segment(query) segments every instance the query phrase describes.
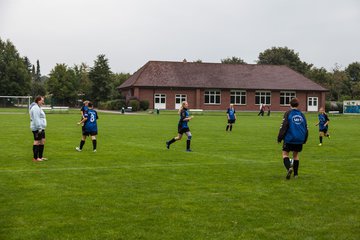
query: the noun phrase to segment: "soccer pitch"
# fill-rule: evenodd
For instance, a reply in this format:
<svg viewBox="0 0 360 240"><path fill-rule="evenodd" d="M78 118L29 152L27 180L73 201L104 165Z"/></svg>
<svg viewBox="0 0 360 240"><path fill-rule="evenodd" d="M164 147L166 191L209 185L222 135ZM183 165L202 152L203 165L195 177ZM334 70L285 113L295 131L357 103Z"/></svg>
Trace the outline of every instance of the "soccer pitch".
<svg viewBox="0 0 360 240"><path fill-rule="evenodd" d="M29 115L19 111L8 113L1 108L0 117L2 127L0 146L1 159L0 174L0 239L328 239L360 239L360 193L359 189L360 155L358 148L360 140L360 116L330 116L330 139L325 138L322 148L318 146L317 114L306 113L310 136L300 155L299 179L286 180L281 155L281 146L276 140L283 113L274 113L269 117L258 117L256 113L237 113L238 119L231 132L226 132L226 113L212 112L196 116L189 124L192 134L192 153L185 152L186 138L171 145L170 150L166 149L165 142L176 135L178 118L176 112L162 112L158 115L142 114L112 114L99 112L98 125L99 129L97 153L93 153L89 137L82 152L74 151L81 139L81 128L76 124L80 118L79 110L65 114L47 114L45 155L49 161L36 163L32 162L32 136L29 126Z"/></svg>

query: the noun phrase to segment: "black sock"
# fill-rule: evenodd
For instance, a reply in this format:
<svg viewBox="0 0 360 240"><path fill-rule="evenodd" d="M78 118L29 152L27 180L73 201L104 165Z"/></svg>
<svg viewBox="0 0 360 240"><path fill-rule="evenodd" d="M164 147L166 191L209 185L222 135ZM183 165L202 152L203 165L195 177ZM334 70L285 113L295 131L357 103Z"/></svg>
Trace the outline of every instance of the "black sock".
<svg viewBox="0 0 360 240"><path fill-rule="evenodd" d="M229 128L229 125L227 125L226 130L227 132Z"/></svg>
<svg viewBox="0 0 360 240"><path fill-rule="evenodd" d="M294 160L294 165L293 163L294 169L294 176L297 176L298 175L299 161L300 160Z"/></svg>
<svg viewBox="0 0 360 240"><path fill-rule="evenodd" d="M284 165L287 170L289 169L291 165L289 157L284 157L283 159Z"/></svg>
<svg viewBox="0 0 360 240"><path fill-rule="evenodd" d="M39 155L38 153L40 159L41 157L42 159L44 150L44 145L39 145Z"/></svg>
<svg viewBox="0 0 360 240"><path fill-rule="evenodd" d="M230 125L230 131L232 131L232 125Z"/></svg>
<svg viewBox="0 0 360 240"><path fill-rule="evenodd" d="M169 141L168 140L168 145L169 145L175 142L177 140L174 138L172 139Z"/></svg>
<svg viewBox="0 0 360 240"><path fill-rule="evenodd" d="M187 140L187 150L191 149L190 148L190 146L191 140Z"/></svg>
<svg viewBox="0 0 360 240"><path fill-rule="evenodd" d="M83 140L81 140L80 144L79 148L80 146L80 151L82 149L85 143L85 141Z"/></svg>
<svg viewBox="0 0 360 240"><path fill-rule="evenodd" d="M319 137L320 143L322 143L323 137L321 136Z"/></svg>
<svg viewBox="0 0 360 240"><path fill-rule="evenodd" d="M97 144L97 142L95 138L93 141L92 139L93 146L93 150L96 150Z"/></svg>
<svg viewBox="0 0 360 240"><path fill-rule="evenodd" d="M39 146L37 145L33 145L33 158L36 159L38 158L39 150Z"/></svg>

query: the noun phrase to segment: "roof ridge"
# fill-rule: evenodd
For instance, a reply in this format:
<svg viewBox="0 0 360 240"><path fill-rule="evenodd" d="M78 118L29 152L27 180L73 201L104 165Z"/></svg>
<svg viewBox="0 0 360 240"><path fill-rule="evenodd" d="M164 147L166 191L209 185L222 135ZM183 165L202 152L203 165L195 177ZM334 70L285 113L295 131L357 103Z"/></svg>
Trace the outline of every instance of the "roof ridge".
<svg viewBox="0 0 360 240"><path fill-rule="evenodd" d="M162 60L150 60L145 64L152 63L160 63L179 64L200 64L217 65L221 65L219 64L228 65L235 65L254 66L259 66L264 67L269 66L286 67L291 68L285 64L267 64L249 63L245 63L241 64L237 63L230 63L212 62L186 62L180 61Z"/></svg>

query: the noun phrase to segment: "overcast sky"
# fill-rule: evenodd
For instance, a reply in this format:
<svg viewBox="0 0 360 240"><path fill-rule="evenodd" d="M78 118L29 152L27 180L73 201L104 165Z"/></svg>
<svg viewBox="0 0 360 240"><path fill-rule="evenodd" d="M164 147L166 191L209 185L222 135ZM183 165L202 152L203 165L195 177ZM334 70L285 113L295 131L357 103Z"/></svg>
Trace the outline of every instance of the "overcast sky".
<svg viewBox="0 0 360 240"><path fill-rule="evenodd" d="M27 56L34 65L39 59L42 74L46 76L57 63L64 63L71 67L75 64L87 63L91 67L99 54L105 54L113 72L133 73L150 60L179 61L186 59L191 62L200 59L204 62L218 62L222 59L233 56L240 57L248 63L256 63L259 53L272 47L288 47L298 53L301 60L330 70L338 63L343 69L349 64L360 60L360 0L183 0L30 0L0 0L0 37L3 41L8 39L15 45L21 56Z"/></svg>

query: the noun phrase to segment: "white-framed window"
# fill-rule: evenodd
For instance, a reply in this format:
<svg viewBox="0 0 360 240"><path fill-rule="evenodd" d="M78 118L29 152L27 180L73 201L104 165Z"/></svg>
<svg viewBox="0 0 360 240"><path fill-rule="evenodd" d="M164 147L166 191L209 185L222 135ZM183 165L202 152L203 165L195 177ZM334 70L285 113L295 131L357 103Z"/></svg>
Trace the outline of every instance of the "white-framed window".
<svg viewBox="0 0 360 240"><path fill-rule="evenodd" d="M271 103L271 92L269 91L256 91L255 96L255 104L258 105L263 104L270 105Z"/></svg>
<svg viewBox="0 0 360 240"><path fill-rule="evenodd" d="M230 102L231 104L240 105L245 105L246 103L246 91L244 90L231 90L230 93Z"/></svg>
<svg viewBox="0 0 360 240"><path fill-rule="evenodd" d="M185 94L176 94L175 96L175 100L176 104L180 104L184 101L187 101L187 95Z"/></svg>
<svg viewBox="0 0 360 240"><path fill-rule="evenodd" d="M175 97L175 109L179 109L183 101L187 101L187 95L185 94L176 94Z"/></svg>
<svg viewBox="0 0 360 240"><path fill-rule="evenodd" d="M166 109L166 95L164 94L156 93L158 94L154 94L154 109Z"/></svg>
<svg viewBox="0 0 360 240"><path fill-rule="evenodd" d="M204 103L207 104L221 104L221 91L219 90L206 90L204 94Z"/></svg>
<svg viewBox="0 0 360 240"><path fill-rule="evenodd" d="M156 94L154 95L155 101L155 103L159 103L164 104L166 103L166 95L164 94Z"/></svg>
<svg viewBox="0 0 360 240"><path fill-rule="evenodd" d="M280 105L284 105L286 106L290 105L291 98L292 99L296 97L296 92L290 91L281 91L280 94Z"/></svg>

